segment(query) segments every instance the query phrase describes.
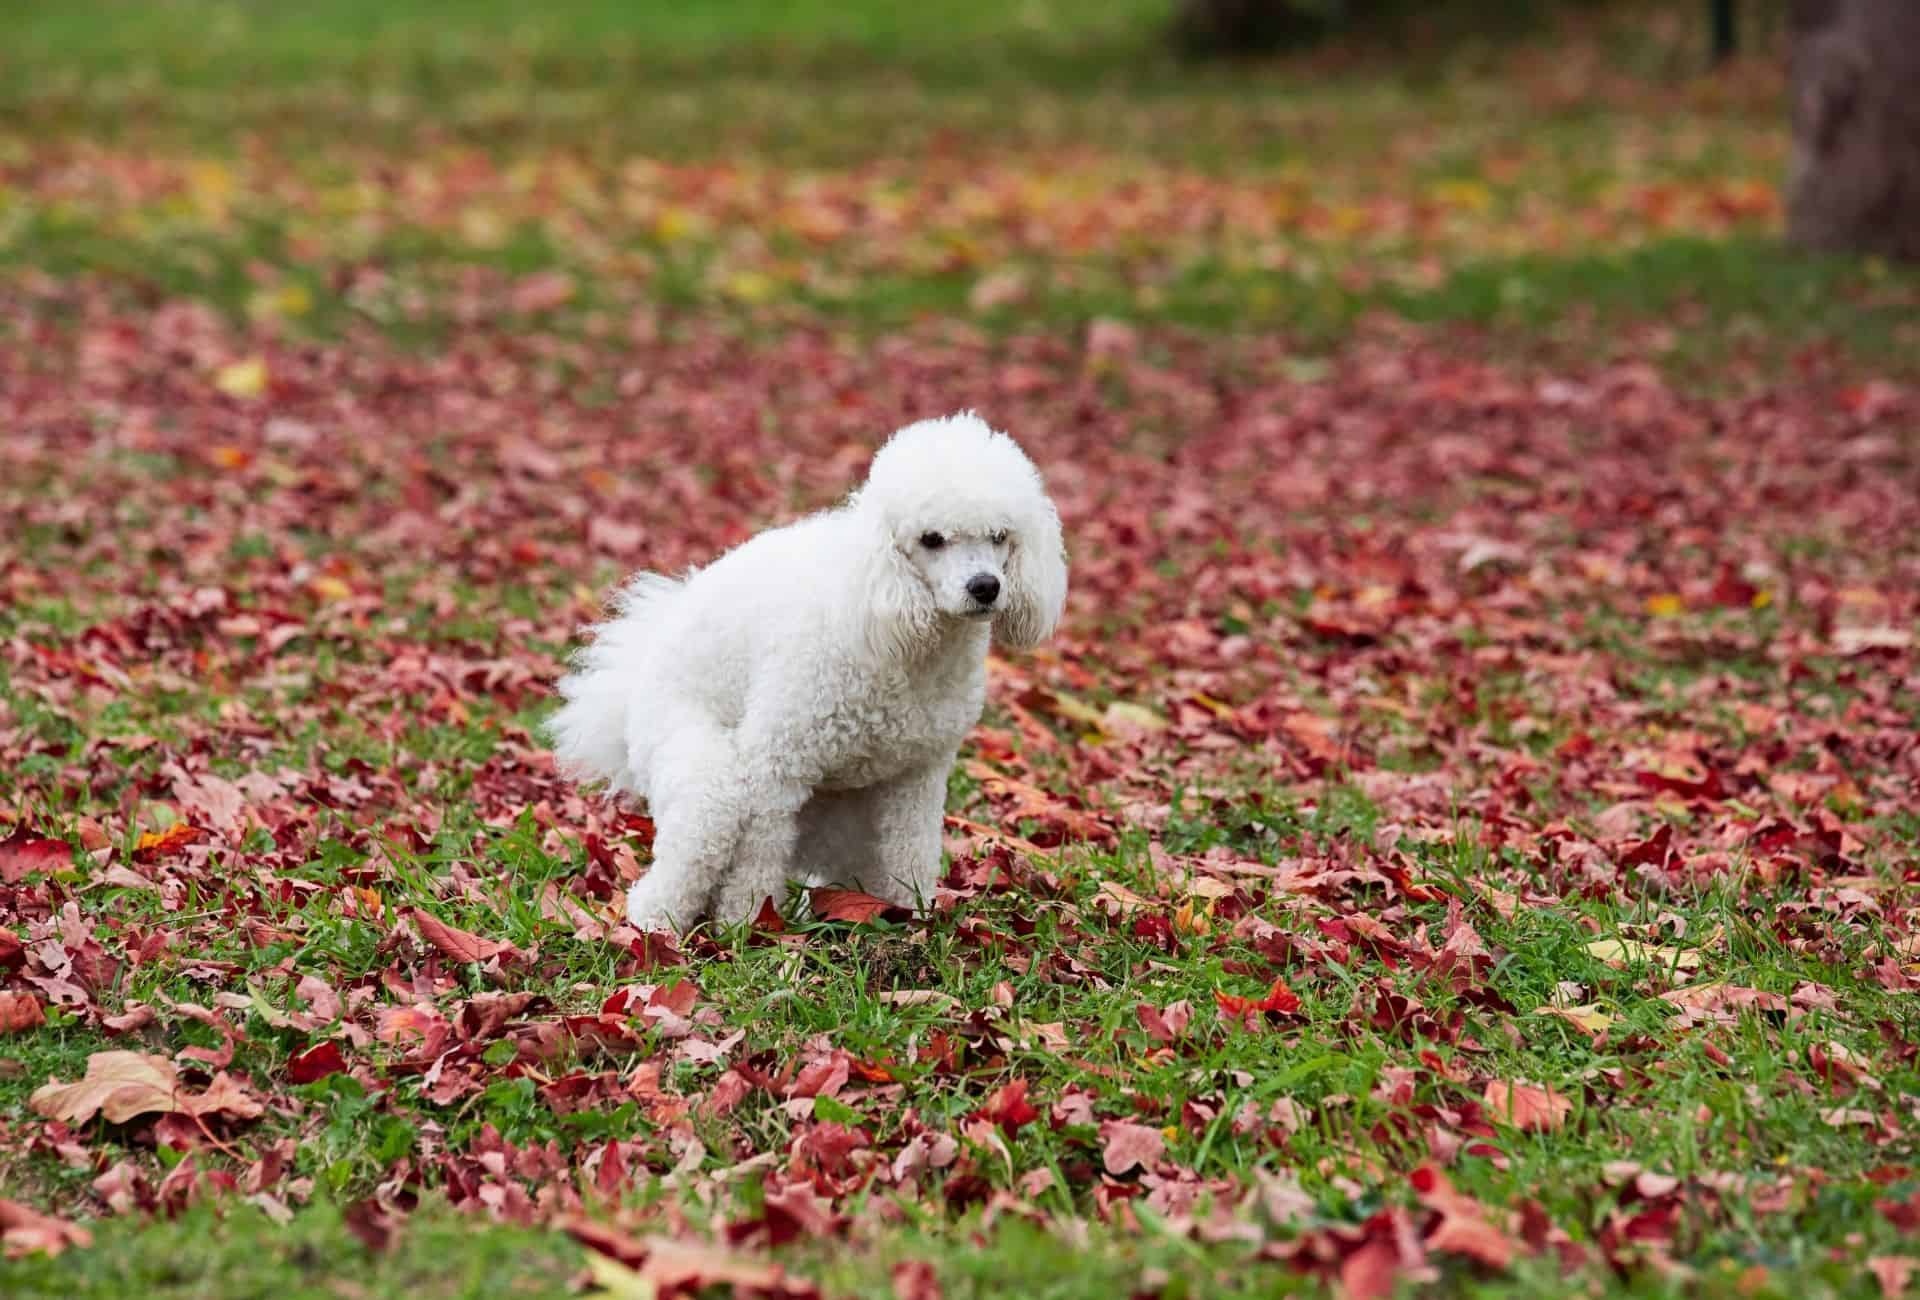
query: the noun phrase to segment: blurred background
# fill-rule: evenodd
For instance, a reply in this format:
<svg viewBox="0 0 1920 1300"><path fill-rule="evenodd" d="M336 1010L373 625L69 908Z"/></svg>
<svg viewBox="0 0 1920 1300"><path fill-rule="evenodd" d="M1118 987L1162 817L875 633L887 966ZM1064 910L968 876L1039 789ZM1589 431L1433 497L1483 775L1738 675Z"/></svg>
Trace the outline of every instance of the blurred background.
<svg viewBox="0 0 1920 1300"><path fill-rule="evenodd" d="M1834 347L1890 365L1915 352L1913 281L1895 264L1920 217L1896 207L1861 228L1806 218L1804 243L1843 252L1813 257L1787 242L1791 24L1914 23L1897 1L1788 6L1781 0L1524 4L1494 0L969 0L709 0L705 3L310 0L15 0L0 13L0 268L16 276L88 277L147 302L187 294L264 327L328 333L359 321L402 336L528 317L553 330L644 330L687 309L766 324L801 315L884 329L935 316L990 328L1080 325L1106 319L1283 330L1310 351L1374 313L1493 330L1526 347L1652 350L1716 378ZM1898 145L1867 142L1898 190Z"/></svg>

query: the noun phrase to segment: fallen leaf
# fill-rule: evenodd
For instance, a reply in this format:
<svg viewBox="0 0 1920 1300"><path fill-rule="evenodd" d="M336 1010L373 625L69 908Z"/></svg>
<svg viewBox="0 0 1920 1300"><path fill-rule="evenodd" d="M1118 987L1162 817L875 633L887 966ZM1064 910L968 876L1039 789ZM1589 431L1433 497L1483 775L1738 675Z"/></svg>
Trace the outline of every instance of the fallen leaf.
<svg viewBox="0 0 1920 1300"><path fill-rule="evenodd" d="M87 1228L34 1210L16 1201L0 1198L0 1245L6 1258L19 1259L33 1254L58 1255L70 1246L86 1247L92 1245L92 1236Z"/></svg>
<svg viewBox="0 0 1920 1300"><path fill-rule="evenodd" d="M252 357L226 364L216 371L213 378L214 388L228 396L244 400L256 399L264 393L268 384L268 369L264 358Z"/></svg>
<svg viewBox="0 0 1920 1300"><path fill-rule="evenodd" d="M32 835L23 831L18 831L0 842L0 883L19 884L29 873L36 872L50 875L72 866L72 848L66 841Z"/></svg>
<svg viewBox="0 0 1920 1300"><path fill-rule="evenodd" d="M487 939L449 925L421 909L414 908L411 915L423 938L451 960L464 963L484 962L503 954L519 955L519 950L510 943Z"/></svg>
<svg viewBox="0 0 1920 1300"><path fill-rule="evenodd" d="M84 1078L68 1085L53 1080L34 1091L28 1104L37 1114L73 1125L85 1123L98 1113L113 1123L123 1123L141 1114L173 1111L178 1088L177 1071L170 1061L152 1054L129 1051L96 1052L89 1056Z"/></svg>
<svg viewBox="0 0 1920 1300"><path fill-rule="evenodd" d="M1646 964L1659 968L1683 972L1697 970L1702 962L1698 950L1653 945L1634 940L1622 939L1604 939L1588 943L1585 948L1588 953L1609 966L1624 968L1631 964Z"/></svg>
<svg viewBox="0 0 1920 1300"><path fill-rule="evenodd" d="M1148 1168L1160 1159L1165 1149L1165 1138L1160 1129L1127 1121L1106 1121L1099 1129L1103 1164L1109 1174L1118 1176L1137 1168Z"/></svg>
<svg viewBox="0 0 1920 1300"><path fill-rule="evenodd" d="M0 1034L19 1033L45 1024L45 1018L39 1001L33 994L17 992L0 992Z"/></svg>
<svg viewBox="0 0 1920 1300"><path fill-rule="evenodd" d="M1537 1008L1533 1014L1559 1018L1573 1025L1589 1037L1608 1031L1615 1019L1596 1004L1583 1005L1559 1006L1550 1005Z"/></svg>
<svg viewBox="0 0 1920 1300"><path fill-rule="evenodd" d="M1488 1083L1483 1098L1486 1109L1495 1118L1523 1131L1554 1131L1562 1127L1571 1113L1572 1102L1564 1096L1552 1090L1525 1083L1496 1080Z"/></svg>
<svg viewBox="0 0 1920 1300"><path fill-rule="evenodd" d="M892 920L905 919L912 915L907 909L875 896L858 891L821 887L812 890L809 896L812 913L819 920L859 924L865 924L879 917Z"/></svg>

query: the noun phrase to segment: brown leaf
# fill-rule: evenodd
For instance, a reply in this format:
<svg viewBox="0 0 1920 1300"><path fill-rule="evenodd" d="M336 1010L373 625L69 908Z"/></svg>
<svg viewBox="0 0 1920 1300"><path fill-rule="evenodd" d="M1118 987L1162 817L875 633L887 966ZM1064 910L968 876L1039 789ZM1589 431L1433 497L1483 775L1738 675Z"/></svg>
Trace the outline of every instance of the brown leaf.
<svg viewBox="0 0 1920 1300"><path fill-rule="evenodd" d="M123 1123L141 1114L172 1112L178 1088L177 1070L169 1060L151 1054L129 1051L107 1051L90 1054L84 1078L68 1085L52 1080L35 1091L30 1098L30 1108L40 1115L75 1125L85 1123L98 1113L113 1123Z"/></svg>

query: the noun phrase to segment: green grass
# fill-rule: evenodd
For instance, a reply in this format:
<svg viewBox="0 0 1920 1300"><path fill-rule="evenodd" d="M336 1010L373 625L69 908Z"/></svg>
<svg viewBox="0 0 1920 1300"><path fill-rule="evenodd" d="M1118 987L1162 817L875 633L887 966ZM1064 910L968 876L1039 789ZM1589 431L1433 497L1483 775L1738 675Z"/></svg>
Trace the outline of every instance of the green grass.
<svg viewBox="0 0 1920 1300"><path fill-rule="evenodd" d="M530 1300L579 1294L568 1283L582 1267L581 1250L554 1234L488 1224L432 1207L413 1217L391 1251L373 1254L348 1230L337 1206L318 1204L281 1226L249 1204L228 1204L216 1210L205 1205L157 1222L111 1221L97 1226L94 1247L53 1260L30 1258L4 1265L7 1293L23 1300L62 1300L138 1296L231 1300L340 1300L345 1297L439 1300Z"/></svg>
<svg viewBox="0 0 1920 1300"><path fill-rule="evenodd" d="M949 1296L1328 1293L1273 1260L1187 1231L1226 1180L1291 1179L1301 1224L1253 1223L1279 1242L1409 1205L1435 1117L1469 1113L1485 1079L1530 1079L1571 1102L1565 1129L1513 1131L1448 1166L1459 1188L1498 1212L1535 1201L1591 1251L1645 1205L1615 1163L1701 1180L1677 1215L1671 1248L1693 1280L1593 1258L1569 1281L1548 1255L1509 1273L1437 1256L1433 1289L1450 1295L1878 1294L1862 1261L1903 1251L1876 1204L1916 1191L1909 1136L1877 1140L1832 1111L1920 1093L1912 997L1875 974L1920 820L1885 806L1874 746L1920 717L1910 686L1888 686L1860 662L1784 645L1819 613L1785 606L1651 620L1642 594L1572 573L1613 539L1569 507L1528 578L1572 583L1550 599L1517 578L1504 592L1553 626L1566 660L1528 664L1467 600L1437 640L1369 662L1364 691L1333 677L1340 639L1309 629L1321 579L1281 538L1245 538L1300 587L1241 601L1231 539L1171 540L1141 563L1141 610L1115 605L1075 661L1094 709L1191 699L1192 681L1115 668L1143 645L1143 627L1195 591L1206 618L1270 656L1260 678L1231 677L1236 702L1295 696L1378 752L1374 770L1288 780L1255 746L1108 848L1042 856L1017 886L920 926L801 924L784 940L723 931L684 970L642 973L541 904L592 864L558 825L538 748L544 686L498 699L471 683L516 653L554 659L606 556L582 560L572 518L542 520L537 561L453 572L354 534L322 506L274 532L235 503L256 493L317 492L327 476L299 455L246 444L262 475L227 480L198 446L147 447L68 354L152 324L155 308L191 300L217 309L237 347L436 359L475 336L506 335L539 361L485 372L551 397L555 419L619 409L624 330L771 344L823 324L869 357L930 324L1069 341L1054 412L1111 404L1146 459L1163 460L1207 417L1157 405L1078 349L1096 321L1134 324L1148 354L1199 340L1224 410L1242 340L1284 335L1292 398L1379 316L1448 334L1449 346L1588 372L1645 360L1682 375L1690 396L1726 388L1768 394L1802 374L1915 374L1920 276L1787 249L1767 197L1786 150L1784 103L1680 75L1659 23L1567 48L1454 51L1387 69L1341 55L1231 69L1181 67L1160 50L1167 4L17 3L0 12L0 343L49 389L85 394L85 458L27 457L3 490L31 522L0 537L0 810L79 842L101 820L118 838L20 905L67 898L113 952L186 935L189 946L149 948L98 995L107 1012L144 1004L157 1019L124 1036L55 1009L45 1027L0 1040L0 1195L91 1221L97 1244L0 1265L7 1296L569 1295L584 1255L563 1237L453 1213L436 1157L551 1146L570 1164L615 1139L630 1150L634 1185L597 1208L716 1237L753 1213L795 1136L834 1123L864 1129L889 1156L912 1125L959 1136L951 1168L911 1196L876 1186L844 1198L852 1240L797 1241L776 1257L831 1295L895 1295L895 1266L926 1261ZM1568 677L1603 683L1636 744L1697 730L1773 773L1836 765L1878 802L1859 870L1885 914L1813 897L1809 876L1765 882L1735 836L1729 871L1703 885L1587 885L1550 850L1485 847L1500 812L1584 832L1623 794L1620 774L1569 797L1561 748L1588 724ZM236 1175L276 1143L313 1194L285 1227L229 1196L171 1217L96 1218L104 1165L159 1181L182 1159L141 1125L85 1129L86 1160L33 1141L29 1097L95 1052L221 1047L224 1035L180 1006L217 1004L235 1028L232 1065L280 1105L194 1158ZM1345 918L1438 938L1457 913L1498 956L1467 994L1360 943L1343 959L1284 951L1217 918L1173 929L1179 897L1133 913L1102 885L1154 894L1154 855L1218 852L1264 865L1394 853L1423 893L1364 878L1327 896L1260 895L1252 913L1305 942ZM502 987L543 1000L484 1044L482 1086L441 1101L390 1044L352 1044L354 1076L291 1084L288 1063L327 1032L284 1021L303 975L362 992L374 1008L469 1000ZM233 780L249 772L315 773L284 852L265 829L188 868L139 858L137 832L167 823L169 764L189 756ZM564 1088L659 1066L672 1091L698 1096L734 1065L804 1060L824 1036L898 1090L864 1087L792 1107L760 1090L686 1133L619 1089L576 1107ZM295 612L300 634L273 653L193 623L128 656L131 688L114 690L37 665L30 648L91 652L181 594L182 576L229 591L235 613ZM1329 502L1298 529L1381 554L1507 507L1498 475L1476 471L1412 500ZM724 1065L637 1025L631 1043L534 1042L531 1030L638 981L695 980L705 1037L746 1046ZM1595 939L1630 936L1698 951L1697 980L1790 996L1814 983L1832 992L1684 1032L1661 993L1680 980L1598 960ZM1102 1120L1136 1118L1162 1130L1196 1198L1173 1214L1096 1203ZM1901 555L1865 555L1832 519L1751 522L1782 588L1899 580ZM356 467L381 508L421 510L400 488L509 481L453 426ZM452 963L439 991L406 992L413 910L539 958L502 976ZM398 1163L419 1160L427 1203L390 1252L370 1254L344 1226ZM1276 972L1300 992L1299 1018L1244 1033L1216 1018L1215 994L1261 994ZM1679 571L1705 564L1710 542L1665 536L1698 497L1677 495L1634 559ZM1449 799L1410 825L1362 777L1438 773ZM1827 723L1817 742L1750 731L1737 704L1781 700ZM1023 1081L1041 1115L996 1137L967 1121L1000 1086ZM302 587L335 560L364 576L373 609L346 617ZM1830 1043L1859 1054L1881 1090L1841 1096L1809 1064ZM443 657L457 689L385 688L395 649ZM177 403L211 438L251 438L256 410ZM709 1207L670 1178L718 1180L756 1152L780 1154ZM1496 911L1480 887L1552 882L1558 906ZM222 381L200 352L165 352L167 381L192 394ZM1194 1017L1175 1046L1157 1043L1140 1009L1188 1002ZM1599 1041L1540 1008L1577 1001L1613 1019ZM1277 1144L1241 1113L1299 1107L1309 1120ZM982 822L992 802L963 771L948 807ZM1072 766L1030 753L1034 778L1067 792ZM1380 998L1420 1004L1405 1025L1373 1023ZM1708 815L1672 803L1645 814L1686 830ZM1056 743L1096 747L1078 723L1050 718ZM1171 772L1196 759L1182 741L1150 753ZM1098 1121L1051 1107L1096 1093ZM245 515L245 528L202 548L203 532Z"/></svg>

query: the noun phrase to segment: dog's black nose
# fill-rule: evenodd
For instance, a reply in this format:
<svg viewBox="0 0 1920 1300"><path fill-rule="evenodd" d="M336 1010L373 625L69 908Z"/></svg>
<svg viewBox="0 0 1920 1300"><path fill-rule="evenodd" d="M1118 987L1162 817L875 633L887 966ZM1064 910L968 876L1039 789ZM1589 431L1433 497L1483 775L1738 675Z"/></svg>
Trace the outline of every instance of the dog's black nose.
<svg viewBox="0 0 1920 1300"><path fill-rule="evenodd" d="M1000 591L1000 580L992 574L982 573L971 577L966 584L966 591L976 602L983 606L991 605L996 599Z"/></svg>

